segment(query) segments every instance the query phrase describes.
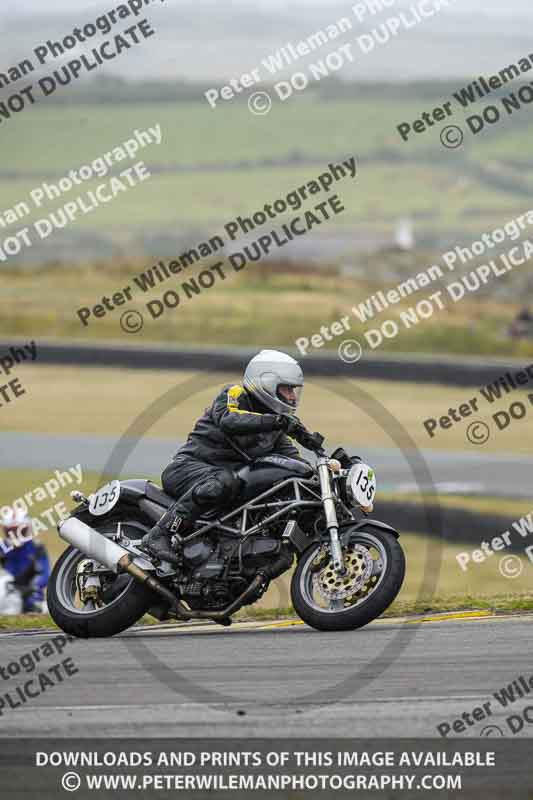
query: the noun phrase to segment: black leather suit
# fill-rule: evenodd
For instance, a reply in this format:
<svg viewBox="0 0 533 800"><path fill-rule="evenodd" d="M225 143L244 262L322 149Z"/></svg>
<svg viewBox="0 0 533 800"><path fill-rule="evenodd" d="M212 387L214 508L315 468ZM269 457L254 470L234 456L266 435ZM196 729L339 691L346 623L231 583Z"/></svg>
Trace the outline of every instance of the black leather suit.
<svg viewBox="0 0 533 800"><path fill-rule="evenodd" d="M227 385L219 394L197 422L187 441L178 451L171 462L162 473L162 484L165 492L180 500L170 511L174 515L193 521L208 510L229 505L239 495L240 481L234 472L250 461L269 454L279 454L300 459L299 453L287 435L279 430L279 418L263 407L240 385ZM166 524L172 521L164 519Z"/></svg>

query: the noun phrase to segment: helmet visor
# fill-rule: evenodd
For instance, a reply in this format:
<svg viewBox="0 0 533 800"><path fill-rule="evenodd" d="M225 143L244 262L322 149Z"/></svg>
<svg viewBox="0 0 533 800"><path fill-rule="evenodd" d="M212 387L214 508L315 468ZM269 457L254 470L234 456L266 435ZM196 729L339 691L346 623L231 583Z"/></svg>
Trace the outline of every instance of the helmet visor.
<svg viewBox="0 0 533 800"><path fill-rule="evenodd" d="M280 384L277 389L277 397L283 402L289 405L294 409L298 408L303 388L302 386L295 386L288 384Z"/></svg>
<svg viewBox="0 0 533 800"><path fill-rule="evenodd" d="M21 523L17 525L11 524L2 526L5 539L6 538L19 537L23 537L27 538L31 536L31 527L29 523Z"/></svg>

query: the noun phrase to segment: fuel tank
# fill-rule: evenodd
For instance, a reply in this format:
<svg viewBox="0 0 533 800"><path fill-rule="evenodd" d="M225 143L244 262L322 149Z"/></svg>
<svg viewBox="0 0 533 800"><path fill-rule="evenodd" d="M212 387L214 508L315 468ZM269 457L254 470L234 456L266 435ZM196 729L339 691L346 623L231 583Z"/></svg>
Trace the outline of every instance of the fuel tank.
<svg viewBox="0 0 533 800"><path fill-rule="evenodd" d="M308 478L313 475L313 468L304 462L284 456L272 454L274 455L265 456L240 469L237 474L244 483L238 502L246 502L272 487L276 483L291 477Z"/></svg>

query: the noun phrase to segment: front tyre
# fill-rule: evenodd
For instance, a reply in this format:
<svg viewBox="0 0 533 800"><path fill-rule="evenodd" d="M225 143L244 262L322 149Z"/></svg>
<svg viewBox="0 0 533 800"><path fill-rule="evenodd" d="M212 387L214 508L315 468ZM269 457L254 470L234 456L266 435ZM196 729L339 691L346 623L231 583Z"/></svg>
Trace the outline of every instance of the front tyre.
<svg viewBox="0 0 533 800"><path fill-rule="evenodd" d="M47 596L48 609L54 621L65 633L81 638L110 637L130 627L142 617L155 601L153 592L126 574L116 576L109 572L105 578L103 599L87 602L80 598L80 590L79 577L83 570L84 562L88 561L87 556L71 546L63 553L54 566L48 585Z"/></svg>
<svg viewBox="0 0 533 800"><path fill-rule="evenodd" d="M329 547L326 543L315 543L304 552L294 573L291 584L291 594L293 606L302 620L315 629L322 631L338 631L351 630L364 626L381 615L390 605L399 593L405 574L405 559L403 551L396 537L388 532L370 528L354 531L343 544L344 564L348 572L342 578L334 572Z"/></svg>

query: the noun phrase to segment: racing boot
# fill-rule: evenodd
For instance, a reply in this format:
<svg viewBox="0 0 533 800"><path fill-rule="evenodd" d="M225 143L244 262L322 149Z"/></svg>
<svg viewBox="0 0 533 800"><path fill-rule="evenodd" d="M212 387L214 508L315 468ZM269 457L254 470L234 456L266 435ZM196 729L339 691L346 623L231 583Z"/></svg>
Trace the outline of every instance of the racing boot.
<svg viewBox="0 0 533 800"><path fill-rule="evenodd" d="M186 536L191 533L194 527L194 522L184 517L177 513L175 504L166 512L155 526L143 537L142 542L143 547L152 555L160 560L169 562L174 565L181 563L177 553L172 549L171 540L174 535L182 536Z"/></svg>

